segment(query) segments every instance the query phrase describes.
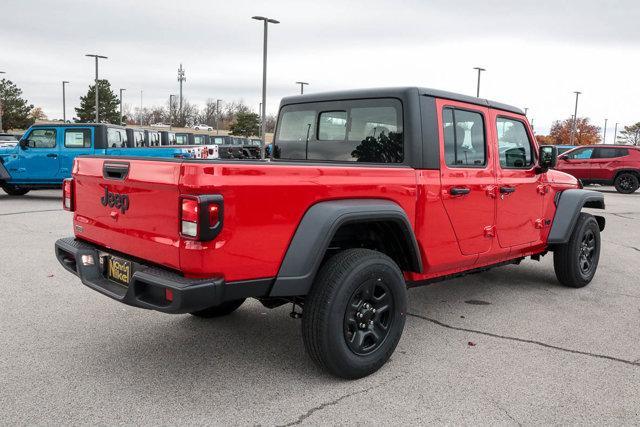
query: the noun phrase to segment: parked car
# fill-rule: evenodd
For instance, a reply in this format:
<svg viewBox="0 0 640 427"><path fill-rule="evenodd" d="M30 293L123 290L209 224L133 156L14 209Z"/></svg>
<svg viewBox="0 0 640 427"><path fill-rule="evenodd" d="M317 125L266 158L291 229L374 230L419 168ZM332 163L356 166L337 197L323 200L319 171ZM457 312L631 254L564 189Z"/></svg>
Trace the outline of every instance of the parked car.
<svg viewBox="0 0 640 427"><path fill-rule="evenodd" d="M594 184L613 185L618 192L628 194L635 192L640 186L640 147L627 145L591 145L578 147L568 151L558 157L556 169L570 174L581 180L584 185Z"/></svg>
<svg viewBox="0 0 640 427"><path fill-rule="evenodd" d="M555 147L538 148L525 114L517 107L432 89L394 88L303 95L282 99L274 141L274 160L249 162L213 161L80 158L73 179L65 181L63 193L66 209L73 211L74 236L56 241L55 254L60 263L90 288L124 304L169 313L187 313L204 318L228 315L241 306L247 297L255 297L268 309L292 302L295 316L302 318L302 335L306 350L317 365L339 377L358 378L375 372L389 359L401 337L407 313L407 288L508 264L518 264L527 257L537 260L552 251L556 278L567 287L583 287L593 279L597 269L604 218L581 211L584 207L604 209L603 194L579 188L577 179L565 173L548 169L556 163ZM515 144L511 152L500 149Z"/></svg>
<svg viewBox="0 0 640 427"><path fill-rule="evenodd" d="M0 147L12 147L18 144L18 140L15 135L6 133L0 133Z"/></svg>
<svg viewBox="0 0 640 427"><path fill-rule="evenodd" d="M196 142L195 137L193 133L185 132L178 133L167 131L159 131L161 146L182 147L194 157L199 159L204 158L218 158L219 153L218 148L207 141L207 144L201 144ZM203 141L200 137L198 141Z"/></svg>
<svg viewBox="0 0 640 427"><path fill-rule="evenodd" d="M243 147L242 142L239 138L228 135L215 135L210 137L211 143L216 145L219 150L219 154L220 158L225 159L241 159L244 157L243 152Z"/></svg>
<svg viewBox="0 0 640 427"><path fill-rule="evenodd" d="M142 148L130 148L125 128L113 125L97 124L61 124L37 125L30 127L16 146L0 148L0 185L5 192L11 195L23 195L34 189L59 188L63 179L70 177L74 159L80 155L141 156L169 157L173 158L190 156L188 150L177 147L173 148L169 147L159 150L153 150Z"/></svg>
<svg viewBox="0 0 640 427"><path fill-rule="evenodd" d="M205 124L200 124L193 126L194 131L195 130L198 130L213 131L213 129L212 127Z"/></svg>

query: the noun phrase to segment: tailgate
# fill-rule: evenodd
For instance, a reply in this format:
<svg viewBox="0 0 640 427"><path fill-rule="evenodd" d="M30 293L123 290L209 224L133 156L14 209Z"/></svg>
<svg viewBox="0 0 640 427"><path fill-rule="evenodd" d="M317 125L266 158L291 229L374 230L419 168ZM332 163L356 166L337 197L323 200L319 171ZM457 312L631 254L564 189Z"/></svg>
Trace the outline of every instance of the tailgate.
<svg viewBox="0 0 640 427"><path fill-rule="evenodd" d="M181 166L181 162L151 160L108 158L78 158L74 167L75 199L74 232L78 237L122 253L176 269L179 268L179 190L178 186Z"/></svg>

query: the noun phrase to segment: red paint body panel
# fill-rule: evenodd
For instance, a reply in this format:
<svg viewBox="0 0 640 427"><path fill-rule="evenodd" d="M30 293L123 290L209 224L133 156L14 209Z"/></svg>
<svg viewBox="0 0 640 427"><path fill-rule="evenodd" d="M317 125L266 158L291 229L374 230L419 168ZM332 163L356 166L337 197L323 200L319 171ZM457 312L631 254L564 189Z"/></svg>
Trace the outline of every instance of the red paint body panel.
<svg viewBox="0 0 640 427"><path fill-rule="evenodd" d="M123 181L103 178L103 163L112 161L104 158L78 158L74 171L76 208L74 218L75 232L78 237L125 254L178 270L188 277L200 278L223 276L228 282L275 277L300 221L310 207L321 201L360 198L389 200L397 204L405 211L414 230L424 267L422 273L405 272L406 279L412 281L431 279L546 251L546 240L555 211L554 197L557 191L577 187L576 179L560 172L537 173L533 167L527 170L502 170L499 163L495 119L498 114L526 122L524 116L448 100L437 100L437 108L441 156L443 160L442 107L453 106L480 112L485 119L487 147L487 165L481 168L453 168L442 162L439 170L419 170L406 166L364 166L360 164L307 164L303 162L241 163L215 161L205 162L122 159L130 164L128 177ZM179 195L215 195L224 197L223 228L213 241L203 242L180 238ZM106 186L110 192L129 196L130 205L125 214L100 203ZM449 189L460 186L469 187L470 193L460 196L452 196ZM515 192L503 197L497 192L500 185L516 187ZM535 151L537 147L528 122L526 126Z"/></svg>

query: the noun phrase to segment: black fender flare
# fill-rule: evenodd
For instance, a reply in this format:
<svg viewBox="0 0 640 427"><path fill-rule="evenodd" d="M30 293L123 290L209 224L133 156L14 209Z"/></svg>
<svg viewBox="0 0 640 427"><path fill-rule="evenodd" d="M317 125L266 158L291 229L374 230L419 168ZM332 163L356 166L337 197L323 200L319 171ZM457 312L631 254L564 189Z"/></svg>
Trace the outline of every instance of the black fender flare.
<svg viewBox="0 0 640 427"><path fill-rule="evenodd" d="M290 243L269 296L278 297L306 295L311 288L313 281L329 245L337 230L343 225L351 222L388 220L396 223L402 232L405 239L410 243L411 259L411 271L422 272L422 263L419 248L410 222L405 211L397 204L388 200L368 199L346 199L320 202L310 207L303 217Z"/></svg>
<svg viewBox="0 0 640 427"><path fill-rule="evenodd" d="M568 242L583 207L601 209L605 209L604 195L598 191L579 189L569 189L561 192L556 202L556 210L548 240L548 245L563 244ZM603 230L605 225L605 219L601 216L596 216L600 229Z"/></svg>

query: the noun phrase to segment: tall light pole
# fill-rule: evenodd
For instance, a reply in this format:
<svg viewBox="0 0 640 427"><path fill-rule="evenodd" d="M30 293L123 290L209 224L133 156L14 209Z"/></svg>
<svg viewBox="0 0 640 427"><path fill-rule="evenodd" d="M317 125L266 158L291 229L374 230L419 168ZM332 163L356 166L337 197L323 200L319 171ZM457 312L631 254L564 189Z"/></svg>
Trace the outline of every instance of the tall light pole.
<svg viewBox="0 0 640 427"><path fill-rule="evenodd" d="M267 52L268 30L268 23L279 24L280 22L274 19L261 16L253 16L252 19L263 21L264 25L263 36L263 74L262 95L261 118L261 137L264 142L261 146L261 159L265 159L266 129L266 95L267 73Z"/></svg>
<svg viewBox="0 0 640 427"><path fill-rule="evenodd" d="M304 93L304 86L310 84L307 82L298 81L294 83L301 85L300 86L300 94L303 95Z"/></svg>
<svg viewBox="0 0 640 427"><path fill-rule="evenodd" d="M139 123L141 127L142 125L142 119L143 111L142 113L143 105L143 91L141 88L140 95L140 112Z"/></svg>
<svg viewBox="0 0 640 427"><path fill-rule="evenodd" d="M62 93L63 113L63 123L66 123L66 99L65 86L70 82L68 81L62 81Z"/></svg>
<svg viewBox="0 0 640 427"><path fill-rule="evenodd" d="M616 121L614 129L614 133L613 144L616 144L617 132L617 128L619 123L617 122Z"/></svg>
<svg viewBox="0 0 640 427"><path fill-rule="evenodd" d="M527 115L529 107L528 109L528 107L524 107L524 113L526 117Z"/></svg>
<svg viewBox="0 0 640 427"><path fill-rule="evenodd" d="M95 54L86 54L85 57L91 57L95 58L95 103L96 101L95 107L96 111L95 112L95 122L99 124L99 98L98 81L99 83L98 76L98 63L99 59L108 59L108 57Z"/></svg>
<svg viewBox="0 0 640 427"><path fill-rule="evenodd" d="M479 67L474 67L475 70L477 70L477 88L476 97L479 97L480 95L480 88L481 72L486 71L486 69Z"/></svg>
<svg viewBox="0 0 640 427"><path fill-rule="evenodd" d="M3 105L1 97L0 99L0 131L3 131L3 125L2 121L3 111ZM0 74L7 74L3 71L0 71Z"/></svg>
<svg viewBox="0 0 640 427"><path fill-rule="evenodd" d="M180 66L178 70L178 75L177 79L179 83L179 115L181 120L182 118L183 96L183 92L182 88L183 86L183 82L186 81L185 72L186 71L182 68L182 64L180 64Z"/></svg>
<svg viewBox="0 0 640 427"><path fill-rule="evenodd" d="M123 92L126 91L126 88L120 88L119 91L120 96L119 103L120 119L119 119L121 126L123 123L122 119L123 117L122 111L123 101Z"/></svg>
<svg viewBox="0 0 640 427"><path fill-rule="evenodd" d="M581 92L577 91L575 91L576 96L575 103L575 107L573 121L572 128L570 136L570 144L568 145L573 145L574 140L575 136L577 121L577 117L578 99Z"/></svg>
<svg viewBox="0 0 640 427"><path fill-rule="evenodd" d="M169 105L169 118L170 124L169 122L170 130L173 124L173 98L175 98L177 96L173 94L170 94Z"/></svg>
<svg viewBox="0 0 640 427"><path fill-rule="evenodd" d="M219 119L220 105L221 99L216 99L216 116L215 114L216 122L216 135L218 135L219 131Z"/></svg>
<svg viewBox="0 0 640 427"><path fill-rule="evenodd" d="M606 117L605 120L603 134L603 144L606 144L606 140L607 124L608 120Z"/></svg>

